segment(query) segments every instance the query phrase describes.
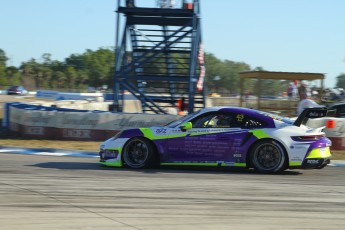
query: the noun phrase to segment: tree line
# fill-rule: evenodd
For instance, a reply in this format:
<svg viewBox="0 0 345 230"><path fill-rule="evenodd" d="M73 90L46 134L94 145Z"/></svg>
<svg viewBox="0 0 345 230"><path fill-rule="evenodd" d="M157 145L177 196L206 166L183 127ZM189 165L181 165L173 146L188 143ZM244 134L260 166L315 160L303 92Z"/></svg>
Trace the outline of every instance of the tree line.
<svg viewBox="0 0 345 230"><path fill-rule="evenodd" d="M86 91L88 87L98 87L106 85L111 89L113 84L115 55L113 48L100 48L96 50L87 49L83 54L73 54L61 61L53 60L52 55L48 53L44 53L39 61L33 58L23 63L18 67L7 65L8 58L4 50L0 49L0 88L3 89L11 85L22 85L30 90L44 89L59 90L76 90L80 92ZM239 93L240 87L239 88L240 80L239 73L244 71L265 70L260 67L252 68L247 64L243 62L237 62L229 60L221 60L211 53L205 53L205 61L206 73L205 80L208 93L218 93L222 95L234 95ZM282 92L286 91L289 82L282 82L270 80L263 80L262 87L266 89L265 94L277 96ZM244 88L247 93L252 94L256 93L256 86L257 80L253 79L247 79L244 83ZM345 88L345 74L340 74L337 78L337 87Z"/></svg>
<svg viewBox="0 0 345 230"><path fill-rule="evenodd" d="M43 54L40 62L33 58L28 61L22 63L19 67L9 66L5 65L8 59L4 51L0 49L0 86L17 85L22 85L30 90L45 89L70 89L83 90L90 86L111 85L113 74L115 56L111 49L101 48L95 51L87 49L83 54L73 54L61 61L53 60L51 54L47 53Z"/></svg>

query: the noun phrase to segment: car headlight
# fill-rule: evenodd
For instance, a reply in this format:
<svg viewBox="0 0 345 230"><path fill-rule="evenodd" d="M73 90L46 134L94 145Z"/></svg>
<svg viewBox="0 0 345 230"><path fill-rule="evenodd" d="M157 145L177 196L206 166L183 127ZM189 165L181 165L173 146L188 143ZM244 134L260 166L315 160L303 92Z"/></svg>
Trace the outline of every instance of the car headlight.
<svg viewBox="0 0 345 230"><path fill-rule="evenodd" d="M124 131L121 131L116 134L115 135L112 139L113 140L117 139L123 132Z"/></svg>
<svg viewBox="0 0 345 230"><path fill-rule="evenodd" d="M101 143L99 147L100 151L102 151L106 149L106 146L109 141L112 141L117 139L123 132L124 131L121 131L119 132L109 139L102 143Z"/></svg>

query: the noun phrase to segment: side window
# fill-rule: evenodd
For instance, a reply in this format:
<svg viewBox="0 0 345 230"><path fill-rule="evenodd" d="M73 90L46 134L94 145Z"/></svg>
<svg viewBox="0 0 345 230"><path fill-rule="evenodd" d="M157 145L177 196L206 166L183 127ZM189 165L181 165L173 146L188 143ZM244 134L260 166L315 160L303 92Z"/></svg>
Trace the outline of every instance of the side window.
<svg viewBox="0 0 345 230"><path fill-rule="evenodd" d="M212 113L210 115L210 113L196 118L191 121L193 125L193 128L209 128L214 127L214 120L213 122L214 114Z"/></svg>
<svg viewBox="0 0 345 230"><path fill-rule="evenodd" d="M228 113L213 112L213 113L206 114L205 116L199 117L193 120L192 119L193 127L194 128L236 128L241 127L241 122L239 122L235 115L236 114Z"/></svg>
<svg viewBox="0 0 345 230"><path fill-rule="evenodd" d="M235 119L233 114L229 113L222 113L215 116L214 121L215 119L216 128L229 128L238 127L235 123Z"/></svg>

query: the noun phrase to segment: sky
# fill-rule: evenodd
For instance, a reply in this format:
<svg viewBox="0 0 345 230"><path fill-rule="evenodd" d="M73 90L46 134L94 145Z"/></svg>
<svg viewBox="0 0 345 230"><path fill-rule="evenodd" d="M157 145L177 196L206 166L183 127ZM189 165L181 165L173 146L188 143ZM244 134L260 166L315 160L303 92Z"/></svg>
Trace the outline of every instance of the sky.
<svg viewBox="0 0 345 230"><path fill-rule="evenodd" d="M252 68L261 67L268 71L325 73L325 87L336 87L336 77L345 72L345 18L344 14L345 0L201 0L201 9L202 36L205 51L213 54L219 59L248 63ZM102 47L111 48L115 46L117 0L0 0L0 49L4 50L9 60L7 64L19 67L21 63L35 58L38 62L42 61L41 54L48 53L52 54L52 59L61 61L73 54L83 54L87 49L96 50ZM138 6L155 6L157 0L136 0ZM175 5L180 5L182 0L175 0Z"/></svg>

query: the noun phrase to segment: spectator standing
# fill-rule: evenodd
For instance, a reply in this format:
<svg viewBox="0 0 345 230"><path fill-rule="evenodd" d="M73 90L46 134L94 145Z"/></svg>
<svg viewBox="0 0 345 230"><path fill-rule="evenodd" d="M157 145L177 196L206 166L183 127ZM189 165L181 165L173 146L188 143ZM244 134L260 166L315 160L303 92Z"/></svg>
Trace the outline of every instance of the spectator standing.
<svg viewBox="0 0 345 230"><path fill-rule="evenodd" d="M288 84L290 85L289 86L287 92L289 99L295 99L297 95L298 90L296 85L292 82Z"/></svg>
<svg viewBox="0 0 345 230"><path fill-rule="evenodd" d="M314 101L310 93L306 93L306 94L301 96L303 97L298 104L297 109L297 116L299 116L304 110L304 109L308 108L319 107L323 107Z"/></svg>
<svg viewBox="0 0 345 230"><path fill-rule="evenodd" d="M311 96L311 91L308 85L305 81L301 81L300 85L298 89L298 91L300 99L301 100L305 99L307 96L307 94L310 94Z"/></svg>

